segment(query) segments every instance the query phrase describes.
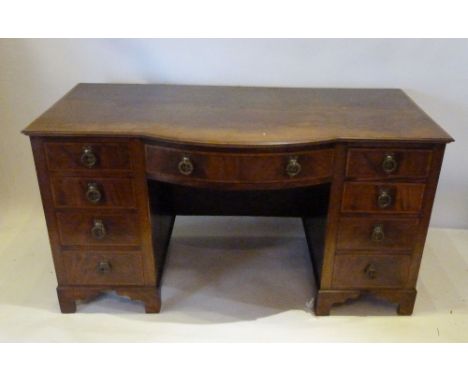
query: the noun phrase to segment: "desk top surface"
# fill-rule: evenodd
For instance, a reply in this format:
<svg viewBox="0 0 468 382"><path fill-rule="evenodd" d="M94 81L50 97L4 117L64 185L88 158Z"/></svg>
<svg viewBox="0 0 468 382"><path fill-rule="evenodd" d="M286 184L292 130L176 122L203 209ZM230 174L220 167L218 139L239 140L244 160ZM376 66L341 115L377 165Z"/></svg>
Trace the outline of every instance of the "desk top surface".
<svg viewBox="0 0 468 382"><path fill-rule="evenodd" d="M184 143L232 146L259 146L314 143L340 141L368 141L449 142L453 139L429 117L400 89L340 89L318 88L277 88L165 85L121 84L79 84L24 130L26 135L69 136L98 135L103 136L129 136Z"/></svg>

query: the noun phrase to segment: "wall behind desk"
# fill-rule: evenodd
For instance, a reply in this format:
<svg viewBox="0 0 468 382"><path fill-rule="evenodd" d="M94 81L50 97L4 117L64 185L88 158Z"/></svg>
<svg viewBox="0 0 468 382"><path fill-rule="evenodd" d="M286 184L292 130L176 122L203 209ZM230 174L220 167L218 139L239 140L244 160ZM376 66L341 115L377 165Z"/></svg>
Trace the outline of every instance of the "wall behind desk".
<svg viewBox="0 0 468 382"><path fill-rule="evenodd" d="M468 40L368 39L244 40L204 39L170 40L165 39L121 40L36 40L0 40L0 206L1 210L0 227L7 222L6 216L14 216L20 211L40 207L40 197L28 138L19 134L23 128L78 82L113 82L310 87L383 87L402 88L437 122L457 140L447 150L431 222L432 226L468 228Z"/></svg>

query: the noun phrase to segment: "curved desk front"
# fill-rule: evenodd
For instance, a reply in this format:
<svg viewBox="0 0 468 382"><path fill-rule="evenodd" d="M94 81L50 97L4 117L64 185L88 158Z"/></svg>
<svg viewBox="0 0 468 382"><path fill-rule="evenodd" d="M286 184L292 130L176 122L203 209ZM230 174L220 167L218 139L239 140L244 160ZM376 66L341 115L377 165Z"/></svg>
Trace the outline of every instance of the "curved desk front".
<svg viewBox="0 0 468 382"><path fill-rule="evenodd" d="M412 314L416 294L416 283L445 147L452 139L400 90L256 88L142 85L80 84L23 131L30 135L58 282L58 295L62 313L75 312L77 300L87 300L109 289L144 302L147 312L159 312L161 305L160 288L166 253L176 215L223 215L297 217L302 219L317 282L316 315L328 315L332 306L368 293L397 304L399 314Z"/></svg>

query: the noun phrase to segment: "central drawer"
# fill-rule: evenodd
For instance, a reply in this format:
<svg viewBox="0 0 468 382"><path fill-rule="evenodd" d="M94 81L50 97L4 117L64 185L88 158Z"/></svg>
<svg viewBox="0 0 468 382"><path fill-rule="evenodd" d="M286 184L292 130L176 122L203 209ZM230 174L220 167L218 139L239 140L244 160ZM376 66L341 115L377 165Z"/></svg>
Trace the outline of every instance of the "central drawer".
<svg viewBox="0 0 468 382"><path fill-rule="evenodd" d="M282 187L323 183L332 178L334 150L330 148L319 148L308 151L302 151L286 153L235 153L207 151L184 150L153 145L146 145L146 171L154 179L167 182L190 185L227 184L236 186L249 185L257 185L265 187Z"/></svg>

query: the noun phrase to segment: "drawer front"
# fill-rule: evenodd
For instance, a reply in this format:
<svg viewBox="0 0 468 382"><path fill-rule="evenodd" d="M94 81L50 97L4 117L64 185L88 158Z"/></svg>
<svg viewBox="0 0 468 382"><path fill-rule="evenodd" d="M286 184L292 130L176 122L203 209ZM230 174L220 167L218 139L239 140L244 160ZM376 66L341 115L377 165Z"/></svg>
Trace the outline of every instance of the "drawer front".
<svg viewBox="0 0 468 382"><path fill-rule="evenodd" d="M51 183L52 193L55 207L62 207L89 208L136 208L136 203L134 187L132 179L118 178L115 179L105 178L98 179L94 178L70 177L51 177Z"/></svg>
<svg viewBox="0 0 468 382"><path fill-rule="evenodd" d="M346 177L355 179L366 180L396 178L423 178L428 176L431 163L432 154L431 150L366 149L356 149L348 149L346 172Z"/></svg>
<svg viewBox="0 0 468 382"><path fill-rule="evenodd" d="M205 183L272 184L278 183L287 184L304 184L322 181L331 177L333 169L333 159L334 153L333 149L317 149L312 151L283 154L260 153L256 154L242 153L234 154L230 153L187 151L176 149L146 145L146 164L147 172L153 177L159 180L185 184L197 182Z"/></svg>
<svg viewBox="0 0 468 382"><path fill-rule="evenodd" d="M403 288L408 278L409 269L411 257L406 255L363 254L365 255L335 255L332 285L335 288L349 289L358 288Z"/></svg>
<svg viewBox="0 0 468 382"><path fill-rule="evenodd" d="M412 251L419 224L419 219L398 218L364 218L344 217L340 219L337 236L337 249L342 250L377 249L384 250L388 249L393 250L403 250Z"/></svg>
<svg viewBox="0 0 468 382"><path fill-rule="evenodd" d="M137 252L88 252L64 251L63 254L67 278L67 283L71 285L133 285L144 284L144 274L141 253Z"/></svg>
<svg viewBox="0 0 468 382"><path fill-rule="evenodd" d="M48 142L44 144L47 164L49 170L55 171L60 170L87 170L88 172L94 170L130 170L132 166L130 150L128 143L119 143L67 142Z"/></svg>
<svg viewBox="0 0 468 382"><path fill-rule="evenodd" d="M422 206L425 185L416 183L363 183L345 182L344 187L342 205L342 212L382 213L419 213Z"/></svg>
<svg viewBox="0 0 468 382"><path fill-rule="evenodd" d="M140 234L137 214L117 214L105 213L100 211L95 213L71 212L58 212L56 213L61 243L63 245L101 246L112 245L140 245Z"/></svg>

